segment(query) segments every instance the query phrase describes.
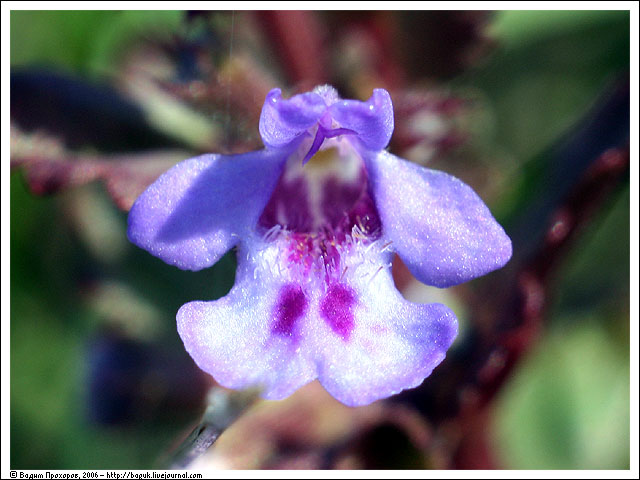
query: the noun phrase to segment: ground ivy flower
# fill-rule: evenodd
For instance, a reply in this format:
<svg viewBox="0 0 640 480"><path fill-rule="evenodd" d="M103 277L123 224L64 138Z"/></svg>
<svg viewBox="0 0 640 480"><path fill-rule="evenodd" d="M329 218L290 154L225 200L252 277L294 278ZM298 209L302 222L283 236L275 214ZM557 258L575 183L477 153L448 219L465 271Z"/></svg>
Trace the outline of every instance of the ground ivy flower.
<svg viewBox="0 0 640 480"><path fill-rule="evenodd" d="M268 93L261 115L259 128L265 149L240 155L204 155L181 162L164 174L139 197L130 211L128 233L131 241L178 268L196 270L211 266L236 245L238 264L235 284L227 296L215 301L194 301L182 306L177 315L178 330L186 348L197 364L227 388L260 387L264 398L280 400L315 378L338 400L352 406L363 405L419 385L444 358L458 331L454 313L443 304L415 304L405 300L395 287L389 268L396 252L420 281L441 288L461 283L503 266L511 256L511 242L480 198L463 182L445 173L416 166L385 151L393 130L393 108L388 92L377 88L368 101L342 100L330 85L283 100L279 88Z"/></svg>

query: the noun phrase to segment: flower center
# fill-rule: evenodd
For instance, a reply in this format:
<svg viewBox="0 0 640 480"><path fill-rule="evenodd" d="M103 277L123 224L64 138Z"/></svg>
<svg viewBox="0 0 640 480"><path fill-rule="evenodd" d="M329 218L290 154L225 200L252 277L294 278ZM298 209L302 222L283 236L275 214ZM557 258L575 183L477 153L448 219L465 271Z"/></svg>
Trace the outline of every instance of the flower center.
<svg viewBox="0 0 640 480"><path fill-rule="evenodd" d="M358 300L355 286L373 280L381 269L390 267L381 236L381 222L373 200L369 193L368 177L361 158L347 139L348 134L319 126L313 141L304 142L296 153L289 158L277 186L259 220L265 243L262 258L264 267L285 280L274 307L272 333L277 336L291 338L295 345L299 324L313 298L317 303L318 313L332 332L346 342L350 340L356 323L354 313Z"/></svg>
<svg viewBox="0 0 640 480"><path fill-rule="evenodd" d="M353 242L366 243L376 240L380 235L380 218L368 190L367 174L360 156L343 137L331 138L326 136L320 149L305 165L300 160L309 145L302 146L299 151L288 159L286 167L272 196L258 222L265 232L277 230L278 243L282 246L284 264L294 268L304 277L308 277L312 271L328 285L340 277L342 265L341 257Z"/></svg>
<svg viewBox="0 0 640 480"><path fill-rule="evenodd" d="M288 231L297 233L322 234L328 237L340 237L351 233L352 227L357 226L368 235L375 235L375 230L379 228L379 216L368 193L367 175L361 159L349 144L341 139L325 139L325 145L304 166L300 160L301 153L307 149L302 148L288 159L285 169L276 187L259 220L259 225L267 231L277 225Z"/></svg>

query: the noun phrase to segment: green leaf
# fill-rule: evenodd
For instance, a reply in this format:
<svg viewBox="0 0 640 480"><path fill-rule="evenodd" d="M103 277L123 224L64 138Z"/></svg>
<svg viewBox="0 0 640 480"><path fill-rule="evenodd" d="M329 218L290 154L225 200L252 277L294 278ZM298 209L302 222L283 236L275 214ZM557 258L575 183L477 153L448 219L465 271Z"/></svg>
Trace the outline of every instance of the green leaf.
<svg viewBox="0 0 640 480"><path fill-rule="evenodd" d="M595 322L582 317L573 328L556 331L542 342L524 363L501 395L496 406L495 441L501 463L505 468L516 469L629 469L630 414L629 399L629 353L621 350Z"/></svg>

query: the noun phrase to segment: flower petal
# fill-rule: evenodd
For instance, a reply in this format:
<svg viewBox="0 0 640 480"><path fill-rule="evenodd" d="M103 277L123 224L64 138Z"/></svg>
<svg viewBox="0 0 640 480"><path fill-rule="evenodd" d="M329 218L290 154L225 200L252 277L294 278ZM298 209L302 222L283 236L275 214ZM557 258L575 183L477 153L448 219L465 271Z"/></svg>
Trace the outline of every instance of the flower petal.
<svg viewBox="0 0 640 480"><path fill-rule="evenodd" d="M283 399L305 384L316 378L316 365L305 356L307 349L300 345L306 337L310 304L301 287L292 282L265 263L265 243L254 237L239 246L236 282L229 294L221 299L209 302L191 302L182 306L177 315L178 330L186 349L201 369L212 375L218 383L228 388L239 389L256 387L261 389L261 395L268 399Z"/></svg>
<svg viewBox="0 0 640 480"><path fill-rule="evenodd" d="M394 127L393 107L389 93L383 89L374 89L372 96L365 102L354 100L340 100L330 106L329 111L333 119L342 127L356 132L358 137L369 150L380 150L386 147L390 140Z"/></svg>
<svg viewBox="0 0 640 480"><path fill-rule="evenodd" d="M270 197L281 174L287 155L286 151L268 149L239 155L204 155L180 162L157 179L136 201L132 207L128 219L128 236L131 241L168 263L183 269L198 270L212 265L255 226L260 215Z"/></svg>
<svg viewBox="0 0 640 480"><path fill-rule="evenodd" d="M281 90L277 88L270 91L267 96L262 110L259 125L260 135L265 145L271 147L280 147L288 144L297 137L303 134L316 123L327 109L327 105L321 96L313 91L296 95L288 99L282 99Z"/></svg>
<svg viewBox="0 0 640 480"><path fill-rule="evenodd" d="M389 268L378 272L374 270L363 276L361 271L351 277L347 276L334 293L329 288L326 299L320 303L320 311L330 311L332 322L316 322L317 331L313 335L316 346L319 380L326 390L338 400L350 406L364 405L419 385L445 357L447 351L457 334L457 321L454 313L442 304L415 304L405 300L395 288ZM345 301L344 290L351 291L351 305ZM328 309L322 304L328 301L335 304ZM350 323L349 312L353 316Z"/></svg>
<svg viewBox="0 0 640 480"><path fill-rule="evenodd" d="M510 258L512 253L511 241L484 203L470 187L460 180L443 172L427 169L394 156L385 151L374 155L365 155L370 184L383 225L383 235L393 242L394 248L413 274L422 282L440 287L446 287L467 281L502 267Z"/></svg>

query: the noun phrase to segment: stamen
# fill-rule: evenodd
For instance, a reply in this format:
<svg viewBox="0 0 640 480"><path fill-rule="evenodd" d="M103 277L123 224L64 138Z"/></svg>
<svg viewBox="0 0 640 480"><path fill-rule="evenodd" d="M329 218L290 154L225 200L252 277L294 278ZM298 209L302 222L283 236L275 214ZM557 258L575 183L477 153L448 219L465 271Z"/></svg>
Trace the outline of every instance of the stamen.
<svg viewBox="0 0 640 480"><path fill-rule="evenodd" d="M318 152L326 138L331 138L336 137L342 135L353 135L358 134L354 131L346 128L326 129L320 123L318 126L317 131L313 142L310 149L307 153L303 159L303 165L305 164Z"/></svg>
<svg viewBox="0 0 640 480"><path fill-rule="evenodd" d="M324 133L325 138L332 138L341 135L354 135L358 134L354 131L346 128L335 128L337 129L326 130Z"/></svg>
<svg viewBox="0 0 640 480"><path fill-rule="evenodd" d="M310 149L307 153L303 159L303 165L307 163L320 148L325 138L324 133L324 129L319 125L317 130L316 135Z"/></svg>

